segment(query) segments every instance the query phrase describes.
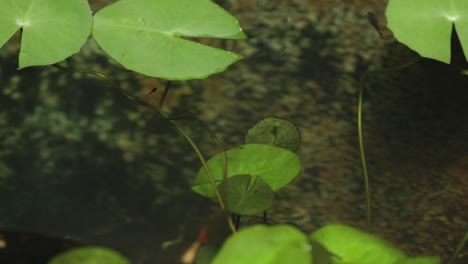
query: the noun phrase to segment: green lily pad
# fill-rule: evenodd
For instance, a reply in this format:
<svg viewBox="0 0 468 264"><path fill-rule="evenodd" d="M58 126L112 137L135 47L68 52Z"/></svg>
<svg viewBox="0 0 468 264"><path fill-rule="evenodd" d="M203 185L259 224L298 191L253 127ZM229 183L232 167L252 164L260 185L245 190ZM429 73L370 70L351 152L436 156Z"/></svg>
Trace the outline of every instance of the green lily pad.
<svg viewBox="0 0 468 264"><path fill-rule="evenodd" d="M249 228L242 229L227 239L212 264L283 264L287 263L302 264L308 264L312 263L310 251L310 246L307 237L300 231L288 225L267 226L261 225L257 225Z"/></svg>
<svg viewBox="0 0 468 264"><path fill-rule="evenodd" d="M386 14L388 21L388 27L393 31L394 35L398 40L417 52L424 57L435 59L446 63L450 63L451 36L453 23L455 27L466 57L468 52L468 1L444 0L445 1L435 0L390 0L387 7Z"/></svg>
<svg viewBox="0 0 468 264"><path fill-rule="evenodd" d="M334 256L333 263L349 263L372 264L378 263L381 264L392 264L399 260L406 258L405 254L385 240L363 231L350 227L342 225L328 225L323 227L311 234L310 238L325 246L328 250Z"/></svg>
<svg viewBox="0 0 468 264"><path fill-rule="evenodd" d="M92 20L91 11L88 2L84 0L3 0L0 3L0 24L2 28L0 31L0 46L3 46L6 42L17 30L22 29L21 44L21 49L19 57L19 68L37 65L47 65L59 62L78 52L90 35Z"/></svg>
<svg viewBox="0 0 468 264"><path fill-rule="evenodd" d="M254 178L259 177L275 191L283 187L293 180L299 173L301 168L298 156L294 153L283 148L260 144L247 144L230 150L226 152L228 163L228 177L246 174L250 175ZM204 169L201 168L192 186L194 191L204 196L212 198L215 197L210 181ZM218 186L223 180L223 161L221 153L208 160L208 165L211 170Z"/></svg>
<svg viewBox="0 0 468 264"><path fill-rule="evenodd" d="M77 248L58 255L51 259L47 264L130 264L129 260L124 257L117 252L107 248L99 247L80 247L82 248Z"/></svg>
<svg viewBox="0 0 468 264"><path fill-rule="evenodd" d="M201 78L205 78L211 74L223 71L230 65L243 57L232 52L207 46L184 38L189 37L244 39L245 35L234 17L210 0L121 0L100 10L94 17L93 36L104 51L114 59L128 69L150 76L174 80L183 80Z"/></svg>
<svg viewBox="0 0 468 264"><path fill-rule="evenodd" d="M249 175L237 175L228 178L227 182L222 182L218 188L224 198L224 193L225 183L227 183L228 193L227 198L227 206L229 211L242 215L255 215L264 211L271 207L273 198L273 192L268 184L267 184L259 177L254 178Z"/></svg>

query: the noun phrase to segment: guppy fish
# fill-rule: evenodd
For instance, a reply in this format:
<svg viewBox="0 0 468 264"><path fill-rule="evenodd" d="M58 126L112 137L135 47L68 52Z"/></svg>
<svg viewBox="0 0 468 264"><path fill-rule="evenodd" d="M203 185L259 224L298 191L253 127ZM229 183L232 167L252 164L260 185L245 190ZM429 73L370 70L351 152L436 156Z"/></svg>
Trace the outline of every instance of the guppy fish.
<svg viewBox="0 0 468 264"><path fill-rule="evenodd" d="M382 34L381 28L378 21L376 16L374 12L370 11L368 12L367 13L367 17L369 22L376 30L379 34L382 39L384 39L383 32Z"/></svg>

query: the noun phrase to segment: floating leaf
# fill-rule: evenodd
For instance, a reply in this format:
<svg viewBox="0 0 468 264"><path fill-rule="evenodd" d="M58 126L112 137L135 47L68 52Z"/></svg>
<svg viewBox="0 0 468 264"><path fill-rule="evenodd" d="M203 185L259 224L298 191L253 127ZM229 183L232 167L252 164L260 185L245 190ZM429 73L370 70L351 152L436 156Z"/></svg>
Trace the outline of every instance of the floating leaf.
<svg viewBox="0 0 468 264"><path fill-rule="evenodd" d="M183 38L187 37L201 37L239 39L246 38L237 20L231 15L210 0L121 0L100 10L94 18L93 36L101 47L114 59L127 68L151 76L174 80L182 80L198 78L205 78L211 74L224 71L229 65L242 58L239 54L207 46Z"/></svg>
<svg viewBox="0 0 468 264"><path fill-rule="evenodd" d="M249 175L237 175L228 178L227 185L228 190L227 201L227 206L230 211L242 215L255 215L264 211L271 207L273 198L273 192L268 184L267 184L259 177L254 178ZM225 181L219 185L219 190L223 195Z"/></svg>
<svg viewBox="0 0 468 264"><path fill-rule="evenodd" d="M46 65L59 62L78 52L90 35L92 20L91 11L88 2L85 0L2 0L0 3L0 46L3 46L8 39L18 30L22 27L21 45L21 49L19 57L19 68L37 65Z"/></svg>
<svg viewBox="0 0 468 264"><path fill-rule="evenodd" d="M417 52L422 56L438 60L446 63L450 62L451 37L453 22L466 57L468 52L468 1L444 0L390 0L387 7L386 14L388 21L388 26L393 32L395 36L398 40Z"/></svg>
<svg viewBox="0 0 468 264"><path fill-rule="evenodd" d="M257 225L252 227L242 229L230 237L229 237L212 263L215 264L236 264L240 263L245 264L283 264L287 263L302 264L311 264L310 246L307 237L297 229L287 225L267 226L261 225Z"/></svg>
<svg viewBox="0 0 468 264"><path fill-rule="evenodd" d="M117 252L107 248L99 247L82 247L80 248L76 248L56 256L47 263L50 264L130 264L129 260L128 260Z"/></svg>
<svg viewBox="0 0 468 264"><path fill-rule="evenodd" d="M300 164L298 156L294 153L285 149L268 145L256 144L248 144L226 151L228 162L228 177L239 175L247 174L253 177L259 177L275 191L283 187L293 180L299 174L300 168ZM201 168L192 187L194 191L207 197L215 197L210 181L203 168ZM208 165L210 168L217 184L221 183L223 179L223 161L221 153L208 160Z"/></svg>
<svg viewBox="0 0 468 264"><path fill-rule="evenodd" d="M376 236L354 228L342 225L327 225L311 234L311 238L326 247L335 257L338 261L333 263L349 263L372 264L378 263L381 264L392 264L396 261L406 258L406 255L388 242Z"/></svg>

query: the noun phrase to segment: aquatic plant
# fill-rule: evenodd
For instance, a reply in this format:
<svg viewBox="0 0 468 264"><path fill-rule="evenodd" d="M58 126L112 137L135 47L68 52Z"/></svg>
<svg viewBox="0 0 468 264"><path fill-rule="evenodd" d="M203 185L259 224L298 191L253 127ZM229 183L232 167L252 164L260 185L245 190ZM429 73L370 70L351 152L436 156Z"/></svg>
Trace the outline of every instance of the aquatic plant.
<svg viewBox="0 0 468 264"><path fill-rule="evenodd" d="M243 56L234 53L202 45L185 38L208 37L238 39L246 38L235 18L208 0L162 0L158 1L142 0L121 0L104 8L92 16L85 0L50 0L46 6L39 0L18 0L0 2L0 23L6 27L0 33L0 44L4 44L19 28L23 32L19 62L20 68L58 63L78 51L90 33L106 53L129 70L169 80L182 80L205 78L212 74L223 71ZM203 164L193 184L193 190L209 198L216 198L225 213L232 212L241 215L255 215L271 207L273 192L285 186L298 175L300 168L299 158L292 150L297 149L298 138L292 143L283 141L282 128L273 123L266 124L266 133L259 135L254 127L247 138L248 144L227 151L221 150L219 154L206 161L199 148L185 130L179 125L178 120L191 117L172 117L161 111L162 101L157 107L135 97L112 81L108 76L98 72L87 70L70 69L60 65L54 65L62 70L91 74L107 82L128 100L151 109L162 118L171 122L189 143ZM439 263L438 257L409 258L400 251L381 239L369 234L349 227L337 225L326 226L307 236L294 227L282 225L269 227L259 225L241 230L229 238L216 256L203 263L284 263L289 260L298 263L310 263L312 259L317 263L373 263L377 260L381 263ZM102 257L101 249L77 249L51 260L50 264L61 264L72 263L83 256L91 258L94 262L127 263L125 259L106 250L106 259L94 259L95 255ZM207 129L217 145L222 146L213 132ZM232 220L228 217L228 222L235 233ZM288 131L298 132L291 126Z"/></svg>
<svg viewBox="0 0 468 264"><path fill-rule="evenodd" d="M468 11L468 3L465 1L458 1L416 0L411 2L400 0L390 0L386 10L386 14L388 21L388 27L393 31L395 38L417 52L423 57L438 60L448 64L451 61L452 31L456 30L461 45L465 55L465 59L468 58L468 20L465 15ZM359 85L358 111L357 115L358 125L358 136L360 148L360 153L364 177L366 197L366 204L367 226L369 231L371 226L371 205L370 190L364 146L362 122L364 80L370 75L396 71L410 66L420 61L421 57L414 60L395 67L369 71L360 76ZM460 253L464 245L468 239L468 230L461 240L449 263L455 263L456 256ZM374 21L370 21L373 26L377 26Z"/></svg>
<svg viewBox="0 0 468 264"><path fill-rule="evenodd" d="M388 242L372 234L344 225L326 225L307 236L298 230L288 225L265 226L259 225L243 229L227 240L217 256L213 260L212 264L230 263L261 264L271 264L294 263L302 264L317 263L321 264L332 263L354 263L373 264L377 263L388 264L435 264L440 262L439 257L409 257ZM250 246L245 247L246 243Z"/></svg>

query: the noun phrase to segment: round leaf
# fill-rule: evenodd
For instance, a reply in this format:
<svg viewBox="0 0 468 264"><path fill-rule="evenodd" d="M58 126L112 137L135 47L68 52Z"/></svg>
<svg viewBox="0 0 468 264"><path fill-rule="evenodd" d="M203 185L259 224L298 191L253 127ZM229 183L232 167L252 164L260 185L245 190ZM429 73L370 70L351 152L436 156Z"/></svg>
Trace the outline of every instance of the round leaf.
<svg viewBox="0 0 468 264"><path fill-rule="evenodd" d="M386 14L388 21L388 26L393 32L395 36L398 40L417 52L422 56L438 60L446 63L450 63L450 55L452 26L453 22L454 24L466 56L468 49L468 1L442 0L392 0L388 3Z"/></svg>
<svg viewBox="0 0 468 264"><path fill-rule="evenodd" d="M118 253L112 250L106 248L100 247L80 247L82 248L73 249L71 250L56 256L47 263L50 264L130 264L129 260L124 257Z"/></svg>
<svg viewBox="0 0 468 264"><path fill-rule="evenodd" d="M291 151L295 152L299 148L300 142L300 136L299 131L295 125L290 121L285 119L270 117L262 120L249 129L245 141L247 143L251 143L266 144L279 147L285 148Z"/></svg>
<svg viewBox="0 0 468 264"><path fill-rule="evenodd" d="M114 59L128 69L150 76L174 80L182 80L198 78L204 78L214 73L222 72L231 64L242 58L239 54L211 47L186 39L182 37L201 37L238 39L246 38L237 20L231 15L210 0L121 0L100 10L94 18L93 36L101 47Z"/></svg>
<svg viewBox="0 0 468 264"><path fill-rule="evenodd" d="M0 41L1 47L18 29L22 28L21 47L19 58L19 67L22 68L35 65L46 65L58 62L78 52L85 42L90 34L92 20L90 7L87 0L3 0L0 3L0 25L2 25L0 32Z"/></svg>
<svg viewBox="0 0 468 264"><path fill-rule="evenodd" d="M290 226L285 225L271 226L257 225L255 226L243 229L231 236L224 244L219 253L214 259L213 264L236 264L240 263L245 264L282 264L286 263L303 264L311 264L310 246L307 237L298 230Z"/></svg>
<svg viewBox="0 0 468 264"><path fill-rule="evenodd" d="M248 144L226 151L228 163L228 177L245 174L251 175L253 177L259 177L275 191L283 187L293 180L300 173L300 164L298 156L294 153L285 149L268 145L256 144ZM215 197L210 181L203 168L201 168L192 187L194 191L207 197ZM208 165L211 170L217 184L223 182L223 161L221 153L208 160Z"/></svg>
<svg viewBox="0 0 468 264"><path fill-rule="evenodd" d="M337 263L351 263L372 264L376 263L383 264L393 264L395 261L406 258L406 255L388 242L374 235L343 225L327 225L311 234L311 239L316 241L324 246L339 260Z"/></svg>
<svg viewBox="0 0 468 264"><path fill-rule="evenodd" d="M229 211L242 215L255 215L264 211L271 207L273 198L273 192L268 184L267 184L259 177L254 178L249 175L237 175L228 178L227 182L222 182L218 188L220 193L224 195L225 185L227 183L228 192L227 199L227 206Z"/></svg>

